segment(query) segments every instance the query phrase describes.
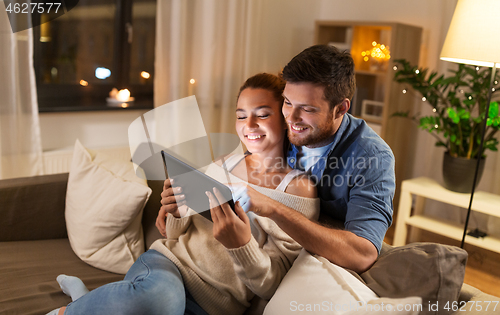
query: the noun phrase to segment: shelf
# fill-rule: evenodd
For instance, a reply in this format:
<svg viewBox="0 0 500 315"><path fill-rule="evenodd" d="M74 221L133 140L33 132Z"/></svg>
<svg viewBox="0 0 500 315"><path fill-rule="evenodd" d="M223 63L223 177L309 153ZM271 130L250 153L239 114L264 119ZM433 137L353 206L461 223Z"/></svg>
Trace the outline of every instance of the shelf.
<svg viewBox="0 0 500 315"><path fill-rule="evenodd" d="M427 198L463 208L468 208L470 200L470 193L459 193L448 190L443 187L435 181L431 179L423 177L418 178L407 181L404 181L402 190ZM477 191L474 195L473 203L471 209L474 211L493 216L500 217L500 196L482 191Z"/></svg>
<svg viewBox="0 0 500 315"><path fill-rule="evenodd" d="M421 229L442 235L455 240L461 241L463 236L463 227L456 226L452 224L443 222L432 218L416 215L412 216L406 220L406 224ZM493 237L487 236L483 238L477 238L470 236L466 236L465 243L490 250L496 252L500 252L500 239Z"/></svg>
<svg viewBox="0 0 500 315"><path fill-rule="evenodd" d="M405 245L409 227L414 227L447 237L456 240L461 241L463 236L464 227L430 217L423 216L423 198L435 200L447 204L464 208L468 208L470 201L470 194L453 192L443 187L434 180L425 177L421 177L408 180L402 181L402 186L395 233L394 238L394 246ZM474 196L473 203L471 208L473 211L483 213L495 217L500 217L500 196L494 194L483 192L476 192ZM500 239L495 237L488 236L481 238L476 238L472 236L466 236L465 243L500 253ZM412 196L418 197L415 204L412 215Z"/></svg>

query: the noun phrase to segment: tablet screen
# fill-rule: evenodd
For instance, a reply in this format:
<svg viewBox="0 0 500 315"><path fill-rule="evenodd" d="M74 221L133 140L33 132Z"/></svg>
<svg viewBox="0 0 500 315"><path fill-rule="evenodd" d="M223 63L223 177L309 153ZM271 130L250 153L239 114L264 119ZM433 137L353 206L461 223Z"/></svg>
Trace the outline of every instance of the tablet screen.
<svg viewBox="0 0 500 315"><path fill-rule="evenodd" d="M207 191L213 192L214 187L218 189L225 200L220 202L228 202L234 212L234 203L231 191L227 186L198 170L184 162L172 152L163 149L161 152L168 178L174 179L175 186L182 187L182 191L185 196L186 205L201 215L210 220L211 220L209 201L205 193Z"/></svg>

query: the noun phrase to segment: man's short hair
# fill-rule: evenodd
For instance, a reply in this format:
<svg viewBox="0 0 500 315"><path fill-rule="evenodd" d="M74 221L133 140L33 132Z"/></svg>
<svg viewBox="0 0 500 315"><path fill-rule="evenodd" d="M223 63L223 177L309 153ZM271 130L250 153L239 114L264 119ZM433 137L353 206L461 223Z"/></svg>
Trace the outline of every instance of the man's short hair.
<svg viewBox="0 0 500 315"><path fill-rule="evenodd" d="M324 87L324 98L329 102L331 110L346 98L352 100L355 91L356 85L354 69L354 62L349 52L345 51L341 51L335 47L328 45L315 45L306 49L293 58L284 68L282 72L282 76L285 81L292 83L313 83Z"/></svg>

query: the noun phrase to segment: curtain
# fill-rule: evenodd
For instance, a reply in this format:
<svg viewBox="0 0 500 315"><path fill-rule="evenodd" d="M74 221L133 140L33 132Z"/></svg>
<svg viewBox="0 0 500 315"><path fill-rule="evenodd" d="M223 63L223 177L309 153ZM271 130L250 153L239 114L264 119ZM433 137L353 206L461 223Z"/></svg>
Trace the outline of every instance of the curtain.
<svg viewBox="0 0 500 315"><path fill-rule="evenodd" d="M42 153L35 77L33 65L33 36L31 28L21 32L13 33L5 10L0 9L0 179L38 175L43 173Z"/></svg>
<svg viewBox="0 0 500 315"><path fill-rule="evenodd" d="M263 0L246 1L216 0L172 0L158 2L156 34L155 85L155 107L194 94L198 103L207 133L234 133L234 111L239 87L247 77L264 70L265 65L253 62L260 52L259 35L263 29L258 12L262 12ZM195 80L194 84L189 83L191 79ZM280 66L276 65L276 73Z"/></svg>

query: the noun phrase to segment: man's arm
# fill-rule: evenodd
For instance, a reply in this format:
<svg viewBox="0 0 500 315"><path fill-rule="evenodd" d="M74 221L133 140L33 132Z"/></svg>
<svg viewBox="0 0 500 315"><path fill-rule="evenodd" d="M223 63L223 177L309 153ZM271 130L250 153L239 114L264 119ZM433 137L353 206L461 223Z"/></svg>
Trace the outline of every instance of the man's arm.
<svg viewBox="0 0 500 315"><path fill-rule="evenodd" d="M258 192L251 187L247 187L245 193L249 197L248 205L246 210L255 212L258 215L268 217L278 224L279 227L309 252L322 256L334 263L342 267L350 269L360 273L368 269L374 262L378 256L378 252L376 248L371 242L348 231L332 229L321 225L308 219L298 212Z"/></svg>
<svg viewBox="0 0 500 315"><path fill-rule="evenodd" d="M354 271L360 273L366 270L374 263L378 256L378 252L375 246L371 242L348 231L335 229L323 226L306 218L299 213L283 205L278 203L269 217L274 221L289 235L311 253L320 255L335 264Z"/></svg>

